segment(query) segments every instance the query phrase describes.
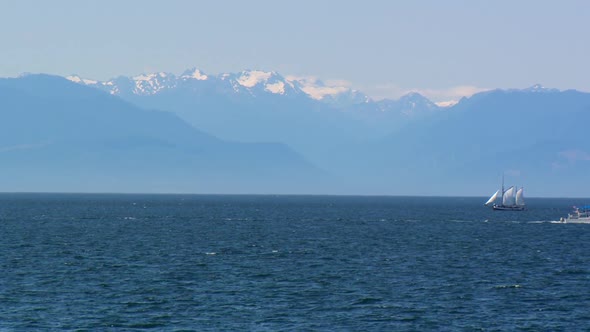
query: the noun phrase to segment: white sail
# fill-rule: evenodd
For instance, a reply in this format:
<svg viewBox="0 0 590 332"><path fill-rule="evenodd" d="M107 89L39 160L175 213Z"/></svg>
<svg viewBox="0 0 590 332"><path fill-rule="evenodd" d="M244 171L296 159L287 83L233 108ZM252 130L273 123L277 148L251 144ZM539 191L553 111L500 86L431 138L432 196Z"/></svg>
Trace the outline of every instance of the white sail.
<svg viewBox="0 0 590 332"><path fill-rule="evenodd" d="M516 205L520 206L524 206L525 204L523 194L523 187L521 187L521 188L517 190L516 195Z"/></svg>
<svg viewBox="0 0 590 332"><path fill-rule="evenodd" d="M514 187L510 187L509 189L504 192L503 197L503 203L501 203L505 206L511 206L515 205L515 198L514 191Z"/></svg>
<svg viewBox="0 0 590 332"><path fill-rule="evenodd" d="M484 205L488 205L494 202L497 198L500 193L501 190L497 190Z"/></svg>

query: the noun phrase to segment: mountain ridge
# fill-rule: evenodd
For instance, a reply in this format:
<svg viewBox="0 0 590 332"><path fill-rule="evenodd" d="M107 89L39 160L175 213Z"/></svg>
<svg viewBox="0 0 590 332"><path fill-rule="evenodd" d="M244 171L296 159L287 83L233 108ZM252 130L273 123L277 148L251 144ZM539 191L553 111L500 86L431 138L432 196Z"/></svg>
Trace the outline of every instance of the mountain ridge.
<svg viewBox="0 0 590 332"><path fill-rule="evenodd" d="M106 91L144 108L153 108L173 112L194 126L224 139L247 142L268 141L279 141L285 143L306 155L321 159L327 150L318 151L310 141L317 140L327 140L331 150L335 146L379 137L406 124L443 109L418 93L410 93L397 100L388 99L375 101L361 92L339 84L327 84L314 77L286 77L274 71L244 70L240 72L210 75L191 67L178 76L168 73L143 74L130 77L121 77L103 82L72 76L67 77L69 80ZM300 134L302 129L306 131L306 137ZM319 159L320 166L325 163ZM325 135L327 129L331 135Z"/></svg>
<svg viewBox="0 0 590 332"><path fill-rule="evenodd" d="M185 72L186 83L174 85L179 80L166 74L136 76L136 81L154 89L150 94L133 94L136 82L122 77L127 94L117 94L95 88L99 81L57 78L47 81L40 76L26 77L11 81L0 80L0 92L3 114L10 108L20 110L1 120L0 151L6 176L39 164L51 168L51 172L60 173L65 161L71 171L86 172L97 178L135 179L131 187L154 190L174 183L185 192L199 180L201 190L215 188L214 192L319 193L429 195L488 195L486 188L496 188L499 175L507 169L512 174L521 174L518 182L534 195L547 196L547 188L559 189L562 196L579 196L590 195L579 181L590 181L590 142L585 125L590 122L590 94L573 90L547 89L538 84L525 89L494 89L465 97L451 107L441 108L416 92L395 100L340 104L311 98L299 90L279 90L275 84L283 77L273 72L238 73L221 77L225 83L221 85L208 85L212 78L197 69ZM147 82L156 78L171 88L159 88ZM36 168L34 173L40 182L43 170ZM45 134L46 124L51 124L51 136ZM8 183L20 177L3 178ZM148 178L163 180L158 185ZM95 165L105 165L103 170L96 169ZM62 174L60 180L68 179L67 174Z"/></svg>
<svg viewBox="0 0 590 332"><path fill-rule="evenodd" d="M3 161L0 167L0 179L4 190L60 191L62 187L70 191L114 191L231 193L236 192L263 193L292 193L313 191L318 187L314 182L326 179L325 173L284 143L247 143L226 141L196 129L173 113L155 110L145 110L118 97L93 88L77 84L60 77L48 75L33 75L14 79L0 79L0 157Z"/></svg>
<svg viewBox="0 0 590 332"><path fill-rule="evenodd" d="M327 84L314 77L283 76L275 71L245 70L235 73L223 73L215 75L208 74L195 67L183 71L180 75L164 72L145 73L133 76L119 76L105 81L83 78L75 74L70 75L65 77L74 82L95 87L116 95L129 96L129 94L144 95L150 95L174 88L191 81L200 81L205 84L226 84L225 88L229 87L235 92L245 92L255 96L261 93L268 93L288 96L292 94L305 96L311 99L337 105L347 105L374 102L374 100L360 91L351 88L345 85Z"/></svg>

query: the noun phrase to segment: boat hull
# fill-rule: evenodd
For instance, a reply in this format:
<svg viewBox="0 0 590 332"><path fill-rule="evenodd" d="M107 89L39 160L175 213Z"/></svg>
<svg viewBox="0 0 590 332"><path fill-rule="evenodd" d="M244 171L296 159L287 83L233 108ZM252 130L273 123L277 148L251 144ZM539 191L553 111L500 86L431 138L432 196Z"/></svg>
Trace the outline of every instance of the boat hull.
<svg viewBox="0 0 590 332"><path fill-rule="evenodd" d="M521 211L525 210L525 207L523 206L508 206L498 205L494 205L493 208L493 210L502 211Z"/></svg>
<svg viewBox="0 0 590 332"><path fill-rule="evenodd" d="M590 219L567 219L563 222L567 223L571 223L586 224L590 224Z"/></svg>

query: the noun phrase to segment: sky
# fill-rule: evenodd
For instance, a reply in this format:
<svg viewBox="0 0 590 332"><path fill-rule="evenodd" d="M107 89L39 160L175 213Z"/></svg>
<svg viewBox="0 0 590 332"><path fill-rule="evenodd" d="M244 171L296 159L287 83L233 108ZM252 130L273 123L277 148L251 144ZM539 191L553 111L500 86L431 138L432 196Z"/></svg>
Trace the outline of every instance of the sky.
<svg viewBox="0 0 590 332"><path fill-rule="evenodd" d="M161 71L179 74L186 69L196 67L209 75L253 69L277 72L285 76L313 76L322 80L342 82L375 98L396 98L410 91L417 91L437 102L452 100L491 88L525 88L538 83L550 88L590 91L590 46L588 34L590 30L590 1L555 1L507 0L485 1L389 1L353 0L345 1L317 0L279 1L263 0L239 1L61 0L43 1L19 0L0 3L0 77L14 77L26 72L62 75L77 74L86 78L105 80L121 75L131 76L149 72Z"/></svg>

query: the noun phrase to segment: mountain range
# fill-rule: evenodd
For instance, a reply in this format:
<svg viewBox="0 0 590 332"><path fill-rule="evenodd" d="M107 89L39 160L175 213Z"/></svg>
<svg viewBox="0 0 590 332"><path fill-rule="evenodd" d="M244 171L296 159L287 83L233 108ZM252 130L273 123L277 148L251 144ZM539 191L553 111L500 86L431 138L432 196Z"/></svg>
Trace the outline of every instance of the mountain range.
<svg viewBox="0 0 590 332"><path fill-rule="evenodd" d="M0 182L4 191L31 191L132 192L287 193L308 192L309 184L326 178L324 173L286 145L279 143L242 143L223 140L198 130L170 112L142 109L108 93L74 83L60 77L44 75L30 75L12 79L0 79Z"/></svg>
<svg viewBox="0 0 590 332"><path fill-rule="evenodd" d="M73 75L66 78L44 75L32 75L0 80L1 128L0 141L1 172L6 188L29 188L34 191L59 190L98 191L374 194L421 195L487 195L496 190L504 172L507 182L526 186L528 193L537 196L590 196L590 191L580 184L590 181L590 141L586 128L590 118L590 94L573 90L560 91L536 85L526 89L497 89L479 93L446 107L439 106L415 92L395 100L373 100L363 93L338 84L327 84L313 78L285 77L277 73L253 70L215 75L192 69L181 74L157 73L99 81Z"/></svg>
<svg viewBox="0 0 590 332"><path fill-rule="evenodd" d="M204 131L225 139L243 142L283 142L309 158L322 168L332 168L334 159L330 156L336 151L347 149L349 145L383 137L414 121L443 109L418 93L411 93L396 100L373 100L361 92L341 85L329 85L315 78L285 77L275 72L249 70L236 73L225 73L213 76L196 69L190 69L177 76L170 73L161 73L144 74L133 77L120 77L105 81L85 79L75 75L69 76L68 80L105 91L146 109L157 109L173 112L192 125Z"/></svg>

